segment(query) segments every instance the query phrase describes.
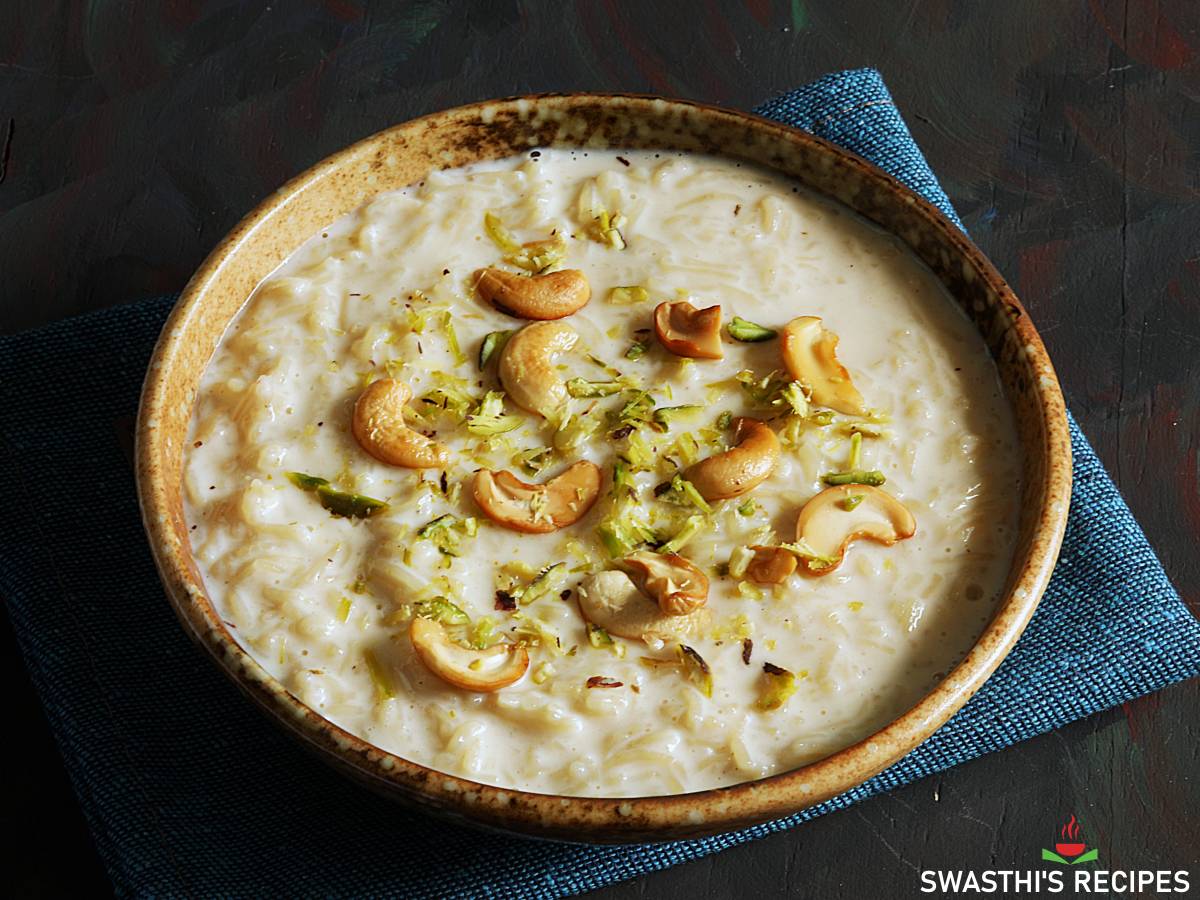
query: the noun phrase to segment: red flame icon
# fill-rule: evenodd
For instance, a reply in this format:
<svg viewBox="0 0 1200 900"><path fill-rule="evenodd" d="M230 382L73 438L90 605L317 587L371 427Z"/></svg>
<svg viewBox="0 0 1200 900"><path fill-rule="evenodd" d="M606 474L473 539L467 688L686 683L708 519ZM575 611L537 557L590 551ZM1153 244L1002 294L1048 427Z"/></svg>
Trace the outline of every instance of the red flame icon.
<svg viewBox="0 0 1200 900"><path fill-rule="evenodd" d="M1081 855L1086 849L1086 844L1079 840L1081 829L1075 816L1072 814L1069 821L1060 828L1060 836L1062 841L1055 844L1055 851L1063 857L1075 857Z"/></svg>

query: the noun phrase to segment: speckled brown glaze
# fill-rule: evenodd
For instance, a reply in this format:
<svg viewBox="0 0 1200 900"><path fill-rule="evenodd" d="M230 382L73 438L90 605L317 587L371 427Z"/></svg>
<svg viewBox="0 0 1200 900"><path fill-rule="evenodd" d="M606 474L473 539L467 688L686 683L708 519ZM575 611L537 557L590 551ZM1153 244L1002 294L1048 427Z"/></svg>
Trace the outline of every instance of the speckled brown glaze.
<svg viewBox="0 0 1200 900"><path fill-rule="evenodd" d="M570 841L633 842L700 836L777 818L846 791L892 764L928 737L972 696L1008 653L1037 606L1057 557L1068 512L1071 476L1070 444L1061 390L1040 338L1019 301L981 252L933 207L865 160L812 136L754 116L685 102L635 96L547 95L483 103L434 114L378 133L326 159L267 198L220 243L191 280L164 329L147 373L138 423L137 477L145 528L169 597L185 628L235 683L322 758L380 792L462 822ZM841 202L899 236L929 265L977 325L998 365L1016 419L1025 459L1019 542L1005 595L985 633L953 671L912 709L870 737L814 764L758 781L680 796L607 799L560 797L496 788L432 770L378 749L332 724L295 698L240 648L212 606L192 557L182 509L181 476L184 443L200 377L224 331L258 283L308 237L375 194L419 181L430 171L513 154L538 146L660 148L718 154L763 164Z"/></svg>

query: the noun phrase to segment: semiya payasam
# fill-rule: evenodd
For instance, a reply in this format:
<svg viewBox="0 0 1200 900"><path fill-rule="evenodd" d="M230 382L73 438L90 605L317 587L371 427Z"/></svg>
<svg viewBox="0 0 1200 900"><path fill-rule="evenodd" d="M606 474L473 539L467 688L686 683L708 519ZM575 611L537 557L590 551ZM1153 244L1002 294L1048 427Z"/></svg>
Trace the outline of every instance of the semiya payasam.
<svg viewBox="0 0 1200 900"><path fill-rule="evenodd" d="M449 773L512 788L587 796L667 795L747 781L818 759L866 736L917 701L968 650L992 613L1012 558L1020 459L1011 418L985 346L933 276L894 238L773 174L726 160L682 154L548 151L430 175L418 186L380 195L308 241L257 289L222 341L202 381L185 458L186 509L195 557L212 600L243 646L309 707L381 748Z"/></svg>

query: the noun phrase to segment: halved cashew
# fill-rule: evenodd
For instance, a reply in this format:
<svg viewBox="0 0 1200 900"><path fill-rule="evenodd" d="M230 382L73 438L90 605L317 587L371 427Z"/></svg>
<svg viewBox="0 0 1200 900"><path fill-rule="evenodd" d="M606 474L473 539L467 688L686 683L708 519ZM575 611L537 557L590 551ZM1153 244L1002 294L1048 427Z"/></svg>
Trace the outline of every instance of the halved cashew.
<svg viewBox="0 0 1200 900"><path fill-rule="evenodd" d="M816 405L851 415L863 415L867 412L862 396L853 384L849 372L837 359L836 350L839 339L836 333L824 328L819 317L805 316L793 319L783 329L782 352L785 365L792 379L799 381L810 390L812 400Z"/></svg>
<svg viewBox="0 0 1200 900"><path fill-rule="evenodd" d="M806 574L818 576L831 572L841 564L847 547L854 539L863 538L887 545L912 537L916 530L916 522L910 511L897 499L879 488L861 484L849 484L827 488L808 501L799 513L796 528L797 543L802 542L818 554L833 561L827 564L811 563L802 568Z"/></svg>
<svg viewBox="0 0 1200 900"><path fill-rule="evenodd" d="M570 351L580 339L578 333L568 325L556 322L539 322L525 326L509 339L501 353L498 364L498 376L510 398L523 409L546 416L567 402L569 395L565 380L554 370L558 355Z"/></svg>
<svg viewBox="0 0 1200 900"><path fill-rule="evenodd" d="M408 427L404 419L404 408L412 395L407 383L392 379L380 379L370 384L356 400L352 420L352 433L361 447L373 457L387 464L408 468L442 468L450 463L450 451L444 446Z"/></svg>
<svg viewBox="0 0 1200 900"><path fill-rule="evenodd" d="M735 421L735 447L695 463L684 471L683 477L692 483L707 501L722 500L740 496L754 489L771 475L780 457L780 444L774 431L766 424L756 419L741 417Z"/></svg>
<svg viewBox="0 0 1200 900"><path fill-rule="evenodd" d="M723 351L720 338L721 318L721 307L717 305L700 310L683 300L661 302L655 309L653 319L657 340L671 353L685 357L711 359L723 359Z"/></svg>
<svg viewBox="0 0 1200 900"><path fill-rule="evenodd" d="M432 619L418 616L413 618L410 628L410 638L419 659L432 673L453 686L467 690L481 692L495 691L513 684L523 676L529 665L528 653L522 644L502 643L480 650L465 647L451 641L443 625Z"/></svg>
<svg viewBox="0 0 1200 900"><path fill-rule="evenodd" d="M706 608L699 608L685 615L667 615L640 590L627 573L617 570L609 570L589 576L582 581L577 590L579 608L586 620L605 629L609 634L635 640L639 639L649 642L663 642L699 636L708 630L711 620L711 612Z"/></svg>
<svg viewBox="0 0 1200 900"><path fill-rule="evenodd" d="M476 473L473 484L474 499L489 519L509 529L525 533L548 533L574 523L587 513L599 495L602 477L599 467L589 461L582 460L575 463L559 475L540 485L523 482L508 472L482 469Z"/></svg>
<svg viewBox="0 0 1200 900"><path fill-rule="evenodd" d="M709 581L705 574L685 558L676 554L663 554L647 551L639 551L624 558L620 564L632 574L634 581L642 592L657 601L661 611L668 616L683 616L703 606L707 600Z"/></svg>
<svg viewBox="0 0 1200 900"><path fill-rule="evenodd" d="M757 545L751 548L755 555L747 568L746 573L750 580L762 584L781 584L797 569L796 556L785 548Z"/></svg>
<svg viewBox="0 0 1200 900"><path fill-rule="evenodd" d="M537 275L522 275L494 268L485 268L476 273L476 289L481 297L498 310L515 317L537 320L559 319L574 313L588 303L591 295L590 284L580 270L568 269Z"/></svg>

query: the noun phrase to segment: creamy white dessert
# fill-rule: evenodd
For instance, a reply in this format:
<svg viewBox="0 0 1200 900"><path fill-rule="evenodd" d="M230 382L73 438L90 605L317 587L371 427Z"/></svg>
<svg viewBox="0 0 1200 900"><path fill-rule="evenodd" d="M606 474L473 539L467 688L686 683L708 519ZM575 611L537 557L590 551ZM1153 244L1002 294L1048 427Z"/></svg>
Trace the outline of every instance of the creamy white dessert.
<svg viewBox="0 0 1200 900"><path fill-rule="evenodd" d="M446 772L505 787L582 796L672 795L750 780L812 762L867 736L914 704L965 654L993 613L1012 559L1019 494L1019 446L996 371L979 336L931 273L891 236L770 172L720 159L664 153L540 150L523 157L433 174L418 186L381 195L311 239L257 289L226 334L201 383L185 463L186 509L195 557L210 595L238 641L306 705L382 749Z"/></svg>

